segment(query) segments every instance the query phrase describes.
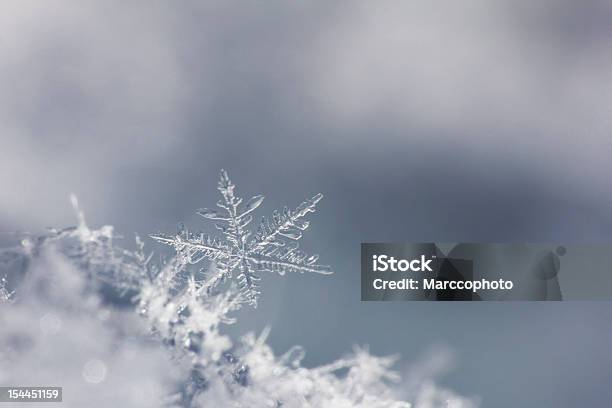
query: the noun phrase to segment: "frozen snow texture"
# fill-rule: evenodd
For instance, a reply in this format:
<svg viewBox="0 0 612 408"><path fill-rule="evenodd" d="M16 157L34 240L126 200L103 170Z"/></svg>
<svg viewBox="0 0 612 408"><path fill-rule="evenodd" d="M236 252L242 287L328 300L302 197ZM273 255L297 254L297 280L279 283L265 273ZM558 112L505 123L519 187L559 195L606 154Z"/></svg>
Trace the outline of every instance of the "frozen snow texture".
<svg viewBox="0 0 612 408"><path fill-rule="evenodd" d="M261 195L252 196L242 207L243 200L234 194L235 187L225 170L221 170L218 189L223 199L217 202L218 209L200 208L197 213L207 219L216 221L215 227L223 234L224 240L201 233L194 234L185 229L174 236L162 234L150 235L156 241L172 246L180 257L190 264L196 264L205 259L216 262L219 280L223 280L233 273L237 273L237 278L243 300L256 307L259 294L258 284L259 278L258 271L278 272L281 276L288 272L331 274L331 267L317 264L318 255L309 255L300 250L297 242L310 224L304 218L308 213L315 212L316 204L324 197L320 193L305 201L294 209L284 208L282 212L275 210L271 218L263 217L254 237L247 229L253 218L251 213L259 207L265 198Z"/></svg>
<svg viewBox="0 0 612 408"><path fill-rule="evenodd" d="M35 257L30 258L28 269L19 286L13 303L0 305L0 385L63 386L63 407L90 407L94 408L119 407L148 408L158 406L173 390L180 379L182 368L172 363L163 349L147 340L147 330L136 315L104 304L98 294L90 288L86 275L69 259L57 251L49 241ZM34 403L25 405L48 406Z"/></svg>
<svg viewBox="0 0 612 408"><path fill-rule="evenodd" d="M278 357L266 343L269 331L266 327L258 337L251 333L236 342L222 332L223 325L236 323L231 313L243 305L245 293L249 304L257 297L256 287L246 285L246 279L223 282L235 268L244 277L259 270L294 271L330 271L315 264L317 258L304 256L296 247L282 247L280 236L296 240L308 224L301 218L313 210L321 195L316 196L296 208L264 221L252 240L245 230L247 215L261 204L263 197L257 195L242 207L226 174L222 172L219 188L224 197L219 206L226 212L213 217L220 222L226 241L183 233L173 237L156 236L156 240L168 240L178 250L175 257L157 262L144 251L144 242L136 237L136 250L127 250L119 246L111 226L90 230L74 196L72 200L79 221L77 227L55 230L44 236L24 239L21 246L3 251L0 271L20 280L11 302L0 305L0 384L64 385L64 406L180 407L184 408L217 407L408 408L473 408L476 402L434 385L431 370L418 370L402 383L401 374L391 369L399 357L374 357L366 347L356 347L346 356L323 366L312 368L302 367L305 351L297 345ZM213 261L212 266L204 271L196 265L203 257ZM130 299L128 308L117 305L115 295ZM213 213L202 210L210 219Z"/></svg>
<svg viewBox="0 0 612 408"><path fill-rule="evenodd" d="M0 277L0 303L3 303L10 302L12 299L13 292L8 290L6 277L2 277L1 279Z"/></svg>

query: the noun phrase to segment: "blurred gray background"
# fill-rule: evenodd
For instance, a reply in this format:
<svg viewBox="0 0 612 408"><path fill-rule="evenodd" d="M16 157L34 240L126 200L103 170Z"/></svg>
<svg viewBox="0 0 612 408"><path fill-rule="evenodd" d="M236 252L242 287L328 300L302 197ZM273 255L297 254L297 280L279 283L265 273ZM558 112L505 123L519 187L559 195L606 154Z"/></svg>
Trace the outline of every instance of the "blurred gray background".
<svg viewBox="0 0 612 408"><path fill-rule="evenodd" d="M128 238L134 232L174 231L179 220L195 228L211 229L193 210L215 204L218 169L226 168L243 195L266 194L261 216L285 204L293 206L319 191L325 195L302 245L336 268L334 276L263 276L261 308L241 312L238 333L273 326L270 341L278 354L298 343L307 349L306 365L320 364L339 356L354 343L369 344L374 354L401 353L405 365L438 344L454 350L457 367L441 382L467 395L480 394L486 407L592 407L610 404L612 368L612 305L608 303L360 303L359 242L387 241L609 243L612 239L610 174L612 170L612 5L610 1L563 1L331 2L220 1L216 2L2 1L0 14L0 230L41 231L44 226L74 225L67 194L77 193L91 225L112 224Z"/></svg>

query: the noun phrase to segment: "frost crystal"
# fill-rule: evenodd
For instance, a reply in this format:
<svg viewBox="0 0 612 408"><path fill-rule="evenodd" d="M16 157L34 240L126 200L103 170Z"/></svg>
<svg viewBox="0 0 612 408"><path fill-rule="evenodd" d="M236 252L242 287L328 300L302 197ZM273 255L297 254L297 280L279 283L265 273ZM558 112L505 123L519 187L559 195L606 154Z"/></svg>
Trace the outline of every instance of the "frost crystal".
<svg viewBox="0 0 612 408"><path fill-rule="evenodd" d="M224 240L201 233L194 234L185 229L174 236L162 234L150 235L158 242L172 246L180 257L190 264L195 264L205 259L215 262L218 272L217 279L224 280L235 272L243 300L256 307L259 294L258 283L260 279L258 273L263 271L276 272L282 275L288 272L331 274L331 267L317 264L318 255L308 255L299 249L297 242L310 224L304 218L308 213L315 212L316 204L324 197L320 193L305 201L294 209L283 208L282 212L274 211L271 218L263 217L257 231L252 238L247 228L253 219L251 213L259 207L265 198L261 195L256 195L242 205L243 200L234 194L235 187L225 171L221 169L218 189L223 199L217 202L218 209L200 209L196 212L204 218L216 221L215 227L223 234Z"/></svg>

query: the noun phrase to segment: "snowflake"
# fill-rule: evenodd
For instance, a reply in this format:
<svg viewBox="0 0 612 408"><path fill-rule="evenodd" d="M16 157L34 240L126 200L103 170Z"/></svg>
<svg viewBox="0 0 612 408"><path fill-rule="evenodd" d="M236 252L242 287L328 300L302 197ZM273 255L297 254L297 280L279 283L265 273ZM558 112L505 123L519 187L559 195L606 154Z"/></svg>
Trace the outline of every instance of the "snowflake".
<svg viewBox="0 0 612 408"><path fill-rule="evenodd" d="M201 233L195 234L183 229L173 236L162 234L150 235L158 242L172 246L179 257L189 264L195 264L205 260L214 261L217 271L217 280L221 282L236 272L240 291L244 301L256 307L259 294L258 283L260 279L258 273L263 271L276 272L282 275L288 272L331 274L331 267L317 264L318 255L308 255L299 249L297 242L310 224L304 218L308 213L315 212L316 205L324 195L320 193L305 201L294 209L283 208L282 212L274 211L271 218L263 217L257 231L253 236L246 228L252 220L251 213L259 207L265 198L261 195L255 195L242 206L243 200L235 195L235 187L225 171L221 169L218 189L223 199L217 202L218 210L208 209L200 209L196 212L204 218L216 221L215 227L223 233L223 240Z"/></svg>

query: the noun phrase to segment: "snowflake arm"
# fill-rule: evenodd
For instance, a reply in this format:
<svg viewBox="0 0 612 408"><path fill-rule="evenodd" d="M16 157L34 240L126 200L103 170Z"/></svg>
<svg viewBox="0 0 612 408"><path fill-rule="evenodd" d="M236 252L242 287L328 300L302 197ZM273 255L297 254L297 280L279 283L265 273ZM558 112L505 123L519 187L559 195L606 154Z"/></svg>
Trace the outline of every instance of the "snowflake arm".
<svg viewBox="0 0 612 408"><path fill-rule="evenodd" d="M218 239L210 237L204 234L200 234L199 236L195 236L187 231L186 232L177 234L175 236L171 236L161 233L149 235L151 238L160 243L172 246L177 253L189 264L196 264L205 259L214 261L220 258L227 258L230 254L228 250Z"/></svg>
<svg viewBox="0 0 612 408"><path fill-rule="evenodd" d="M333 273L329 266L316 264L319 255L308 255L299 249L298 244L288 245L283 244L282 246L273 247L259 253L257 257L250 257L251 261L257 266L259 270L272 272L276 272L282 275L287 272L289 272L329 274Z"/></svg>
<svg viewBox="0 0 612 408"><path fill-rule="evenodd" d="M282 214L277 211L274 212L271 220L263 217L254 241L251 246L249 253L257 253L272 245L280 245L279 237L285 237L294 240L300 240L303 231L309 227L309 222L301 219L310 212L315 212L316 205L324 196L320 193L310 199L304 202L294 210L289 210L286 206L283 210Z"/></svg>
<svg viewBox="0 0 612 408"><path fill-rule="evenodd" d="M332 273L330 266L316 264L319 255L308 255L300 250L297 243L287 244L281 239L285 238L296 241L302 237L302 233L308 228L309 222L303 219L308 213L315 212L316 204L322 199L323 195L319 193L292 210L285 207L282 212L274 211L271 219L263 217L254 240L250 243L248 254L253 256L253 262L260 270L278 273L282 275L287 272L330 274Z"/></svg>

